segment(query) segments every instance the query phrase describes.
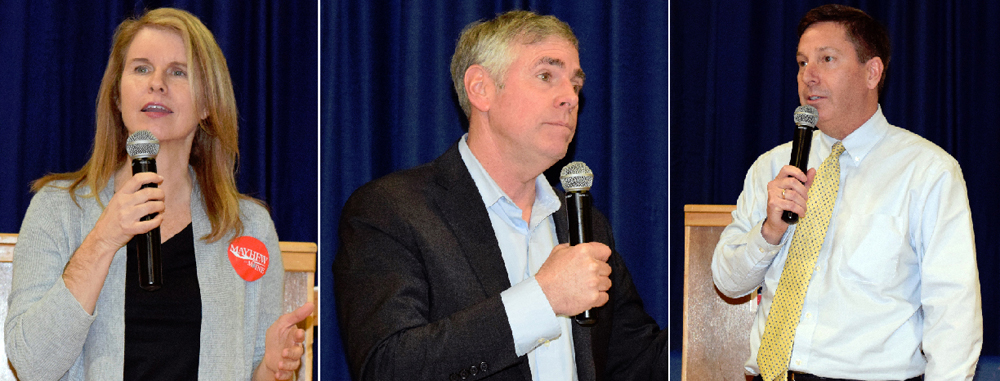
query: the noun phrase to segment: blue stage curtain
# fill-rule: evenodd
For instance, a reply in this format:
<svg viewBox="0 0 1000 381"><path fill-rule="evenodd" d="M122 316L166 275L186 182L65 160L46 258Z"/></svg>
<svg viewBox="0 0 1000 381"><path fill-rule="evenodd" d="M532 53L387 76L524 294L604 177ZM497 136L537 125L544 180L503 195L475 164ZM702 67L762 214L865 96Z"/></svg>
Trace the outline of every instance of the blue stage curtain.
<svg viewBox="0 0 1000 381"><path fill-rule="evenodd" d="M673 2L671 12L671 218L671 317L672 349L680 350L683 255L683 204L735 204L748 168L760 154L793 138L792 113L798 105L795 56L798 20L809 10L826 1L713 1ZM889 122L923 136L952 154L963 167L976 235L984 321L983 356L1000 356L1000 294L1000 252L990 232L999 229L1000 201L996 166L1000 159L1000 131L997 127L997 110L1000 103L998 61L1000 50L1000 4L990 1L846 1L868 13L888 28L893 51L881 107Z"/></svg>
<svg viewBox="0 0 1000 381"><path fill-rule="evenodd" d="M142 10L169 6L185 9L199 17L213 33L227 59L239 108L240 156L237 177L239 190L268 203L281 240L317 242L317 123L318 119L317 46L317 2L277 1L251 2L217 0L213 1L140 2L116 1L60 2L50 1L9 1L0 8L0 37L4 69L0 75L0 179L0 232L17 233L30 200L29 183L47 173L75 171L85 163L93 143L96 96L107 61L115 27L128 16L142 14Z"/></svg>
<svg viewBox="0 0 1000 381"><path fill-rule="evenodd" d="M587 75L577 132L566 160L555 165L556 171L572 159L586 162L596 174L592 192L596 206L609 217L615 232L617 249L622 253L649 312L663 328L667 324L667 6L665 1L617 2L584 0L502 1L417 0L413 1L341 1L323 5L321 12L321 111L322 223L321 287L323 291L321 368L323 380L349 380L333 307L330 270L338 242L337 231L340 212L348 196L362 184L386 174L433 160L461 137L463 114L457 104L448 68L460 31L466 24L512 9L528 9L557 16L573 28L580 41L580 62Z"/></svg>

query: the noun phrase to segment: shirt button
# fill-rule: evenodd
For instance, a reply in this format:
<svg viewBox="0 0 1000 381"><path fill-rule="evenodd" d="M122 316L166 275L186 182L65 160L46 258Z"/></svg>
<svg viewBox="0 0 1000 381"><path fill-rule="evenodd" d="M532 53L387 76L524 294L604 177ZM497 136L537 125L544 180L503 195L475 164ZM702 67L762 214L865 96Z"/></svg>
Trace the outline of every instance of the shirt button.
<svg viewBox="0 0 1000 381"><path fill-rule="evenodd" d="M797 366L800 366L801 364L801 360L796 360L795 362Z"/></svg>
<svg viewBox="0 0 1000 381"><path fill-rule="evenodd" d="M808 319L812 318L811 317L811 313L806 313L805 316Z"/></svg>

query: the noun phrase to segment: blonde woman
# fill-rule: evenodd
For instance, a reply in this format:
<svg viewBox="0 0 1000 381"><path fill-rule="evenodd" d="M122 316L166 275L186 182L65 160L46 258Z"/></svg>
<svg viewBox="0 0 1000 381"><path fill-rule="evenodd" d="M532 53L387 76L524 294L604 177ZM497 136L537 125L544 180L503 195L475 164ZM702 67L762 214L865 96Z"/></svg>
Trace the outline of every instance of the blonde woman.
<svg viewBox="0 0 1000 381"><path fill-rule="evenodd" d="M311 303L281 317L283 269L277 235L267 210L259 202L237 192L233 175L238 154L237 114L231 81L225 60L210 31L194 16L182 10L162 8L122 23L117 30L98 96L95 139L91 158L80 171L44 176L32 185L36 193L27 212L14 253L13 285L5 329L6 352L20 379L114 380L119 379L165 379L260 380L289 379L299 363L305 333L294 325L313 312ZM158 227L161 233L164 287L152 292L138 289L135 259L125 254L129 239ZM133 174L125 148L126 137L139 130L149 130L160 142L156 173ZM266 271L256 279L239 275L229 257L229 247L255 241L269 258ZM147 222L139 219L152 212L158 215ZM140 189L148 183L159 187Z"/></svg>

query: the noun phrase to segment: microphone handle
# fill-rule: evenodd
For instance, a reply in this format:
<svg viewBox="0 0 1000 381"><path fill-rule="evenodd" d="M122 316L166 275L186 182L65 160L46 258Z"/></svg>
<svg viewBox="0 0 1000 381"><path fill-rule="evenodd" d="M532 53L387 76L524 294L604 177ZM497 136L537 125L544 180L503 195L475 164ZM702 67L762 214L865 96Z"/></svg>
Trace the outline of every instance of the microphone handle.
<svg viewBox="0 0 1000 381"><path fill-rule="evenodd" d="M575 245L586 242L591 242L592 238L590 222L591 222L591 210L592 200L590 194L586 190L581 192L567 192L565 197L567 206L569 221L569 241L570 245ZM589 309L575 316L576 322L582 326L592 326L596 324L597 320L596 315L592 309Z"/></svg>
<svg viewBox="0 0 1000 381"><path fill-rule="evenodd" d="M803 173L807 172L808 161L811 145L812 135L813 129L807 126L798 125L795 131L791 156L789 165L799 168ZM799 216L795 213L785 210L782 215L782 220L789 224L794 224L798 222Z"/></svg>
<svg viewBox="0 0 1000 381"><path fill-rule="evenodd" d="M133 236L127 246L127 255L135 255L138 260L138 271L140 287L147 291L154 291L162 287L162 264L160 252L161 241L160 228L157 227L148 232ZM151 158L139 158L132 161L133 175L144 172L156 172L155 160ZM148 221L155 217L155 213L141 217L140 221ZM158 186L154 183L142 184L141 189Z"/></svg>

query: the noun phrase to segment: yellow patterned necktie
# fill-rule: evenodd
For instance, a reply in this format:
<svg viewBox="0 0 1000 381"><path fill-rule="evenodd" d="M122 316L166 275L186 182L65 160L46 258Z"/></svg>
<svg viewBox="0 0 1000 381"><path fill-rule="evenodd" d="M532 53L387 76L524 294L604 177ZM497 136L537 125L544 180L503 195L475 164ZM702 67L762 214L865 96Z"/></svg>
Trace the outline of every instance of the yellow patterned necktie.
<svg viewBox="0 0 1000 381"><path fill-rule="evenodd" d="M769 313L757 359L762 378L766 381L786 381L789 361L796 328L800 318L803 302L815 265L818 255L826 234L839 187L840 173L839 157L845 150L841 142L836 142L833 147L830 156L824 160L818 171L817 177L808 192L808 197L806 214L798 223Z"/></svg>

